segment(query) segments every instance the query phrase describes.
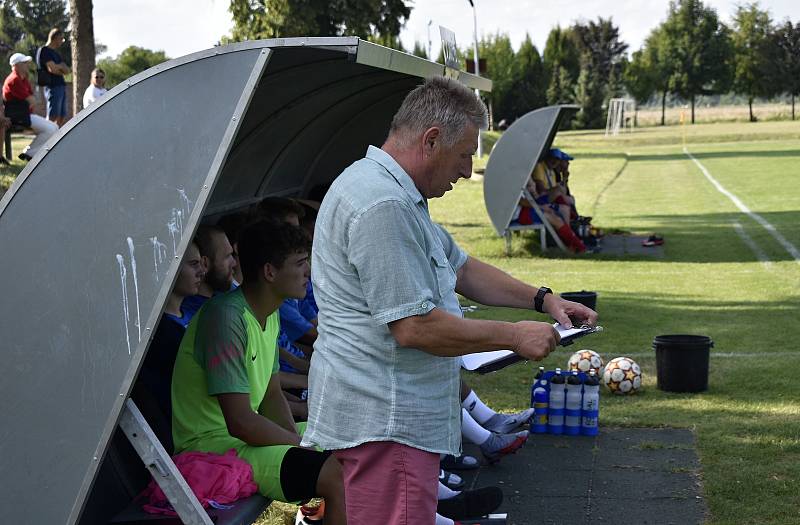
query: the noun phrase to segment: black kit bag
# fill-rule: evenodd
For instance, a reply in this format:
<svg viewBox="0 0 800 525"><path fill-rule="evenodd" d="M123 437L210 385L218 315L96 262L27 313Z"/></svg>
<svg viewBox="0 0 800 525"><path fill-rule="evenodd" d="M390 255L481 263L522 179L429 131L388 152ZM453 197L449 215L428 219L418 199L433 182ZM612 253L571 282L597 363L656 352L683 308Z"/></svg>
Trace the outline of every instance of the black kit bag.
<svg viewBox="0 0 800 525"><path fill-rule="evenodd" d="M43 47L38 48L36 53L37 75L37 85L42 86L50 86L51 80L51 74L47 70L45 65L41 64L40 57Z"/></svg>

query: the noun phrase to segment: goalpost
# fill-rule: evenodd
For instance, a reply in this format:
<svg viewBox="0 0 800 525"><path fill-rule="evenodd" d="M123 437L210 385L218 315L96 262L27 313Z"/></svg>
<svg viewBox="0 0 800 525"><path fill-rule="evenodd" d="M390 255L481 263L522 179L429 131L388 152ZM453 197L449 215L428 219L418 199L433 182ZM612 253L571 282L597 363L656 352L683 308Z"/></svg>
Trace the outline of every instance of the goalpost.
<svg viewBox="0 0 800 525"><path fill-rule="evenodd" d="M609 100L605 136L611 135L615 136L619 134L620 130L632 132L635 126L634 115L636 108L634 100L622 98L613 98Z"/></svg>

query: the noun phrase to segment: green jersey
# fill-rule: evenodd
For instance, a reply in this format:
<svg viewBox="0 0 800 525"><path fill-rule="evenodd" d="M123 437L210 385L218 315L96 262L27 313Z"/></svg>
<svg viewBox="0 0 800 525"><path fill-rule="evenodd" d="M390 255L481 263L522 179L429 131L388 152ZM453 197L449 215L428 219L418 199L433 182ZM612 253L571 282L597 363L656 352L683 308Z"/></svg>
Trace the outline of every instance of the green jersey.
<svg viewBox="0 0 800 525"><path fill-rule="evenodd" d="M229 436L225 420L216 395L227 393L249 394L251 408L257 413L272 376L279 368L276 342L279 330L279 315L277 310L267 317L264 330L239 289L211 298L192 319L182 340L176 359L172 381L172 431L176 453L199 448L203 441Z"/></svg>

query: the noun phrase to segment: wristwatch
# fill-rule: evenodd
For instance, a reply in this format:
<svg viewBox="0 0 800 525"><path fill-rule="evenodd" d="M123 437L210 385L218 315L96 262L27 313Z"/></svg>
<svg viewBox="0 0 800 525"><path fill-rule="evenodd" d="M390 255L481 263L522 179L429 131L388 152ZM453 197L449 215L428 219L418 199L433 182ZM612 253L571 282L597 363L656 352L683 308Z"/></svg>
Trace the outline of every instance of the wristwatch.
<svg viewBox="0 0 800 525"><path fill-rule="evenodd" d="M540 287L538 292L534 299L534 309L541 313L545 313L543 309L544 298L546 294L551 294L553 293L551 289L546 287Z"/></svg>

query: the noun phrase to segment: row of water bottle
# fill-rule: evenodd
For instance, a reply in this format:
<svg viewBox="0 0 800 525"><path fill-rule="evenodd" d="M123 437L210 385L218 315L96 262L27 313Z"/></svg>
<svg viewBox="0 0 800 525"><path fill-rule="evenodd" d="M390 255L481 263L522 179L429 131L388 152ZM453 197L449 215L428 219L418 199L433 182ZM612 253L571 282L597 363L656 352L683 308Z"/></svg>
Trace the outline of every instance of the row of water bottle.
<svg viewBox="0 0 800 525"><path fill-rule="evenodd" d="M592 369L588 374L576 371L564 374L559 367L554 371L546 371L540 366L531 393L531 405L535 409L531 427L532 433L541 433L595 436L598 432L599 404L599 379Z"/></svg>

